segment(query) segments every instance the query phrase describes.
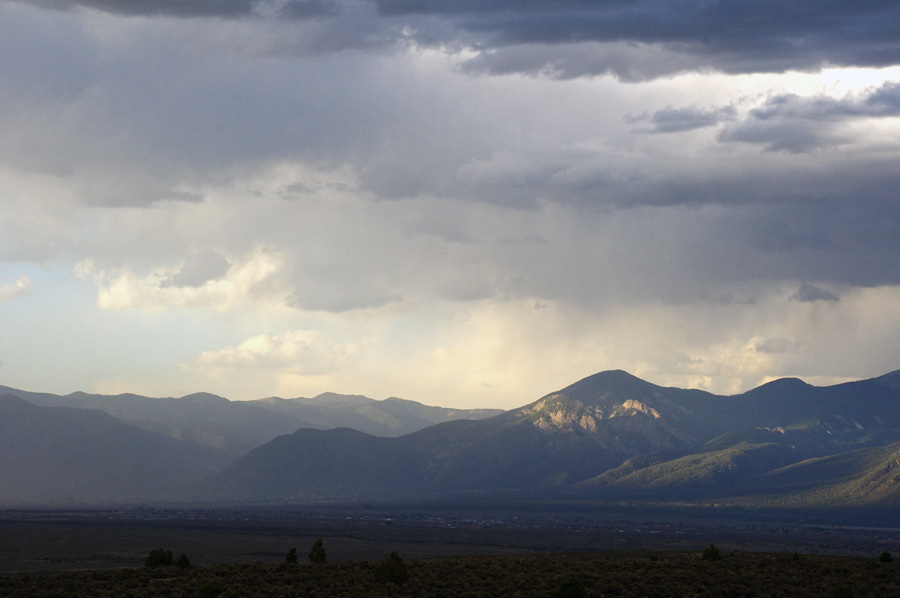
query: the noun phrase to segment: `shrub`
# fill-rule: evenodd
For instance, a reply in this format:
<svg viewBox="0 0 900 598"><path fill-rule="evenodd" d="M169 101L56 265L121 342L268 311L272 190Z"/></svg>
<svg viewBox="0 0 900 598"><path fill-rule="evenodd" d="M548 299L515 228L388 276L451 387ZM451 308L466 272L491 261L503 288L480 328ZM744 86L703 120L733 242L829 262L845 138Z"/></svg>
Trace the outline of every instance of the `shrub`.
<svg viewBox="0 0 900 598"><path fill-rule="evenodd" d="M566 579L561 582L555 591L553 595L554 598L584 598L588 595L586 589L581 580L574 576Z"/></svg>
<svg viewBox="0 0 900 598"><path fill-rule="evenodd" d="M879 561L883 563L890 563L894 560L892 556L889 552L885 551L884 550L879 557Z"/></svg>
<svg viewBox="0 0 900 598"><path fill-rule="evenodd" d="M222 584L219 579L213 578L205 582L199 589L198 593L201 598L213 598L222 593L223 589Z"/></svg>
<svg viewBox="0 0 900 598"><path fill-rule="evenodd" d="M175 566L185 569L190 568L191 564L190 560L186 554L182 553L175 562Z"/></svg>
<svg viewBox="0 0 900 598"><path fill-rule="evenodd" d="M839 586L832 589L831 596L833 598L853 598L854 593L851 587L845 586Z"/></svg>
<svg viewBox="0 0 900 598"><path fill-rule="evenodd" d="M173 566L173 557L172 552L161 548L151 550L151 551L145 561L145 566L151 568L156 568L162 566Z"/></svg>
<svg viewBox="0 0 900 598"><path fill-rule="evenodd" d="M381 563L376 571L376 579L383 583L394 583L400 586L407 581L409 577L407 566L396 551L392 551L386 559Z"/></svg>
<svg viewBox="0 0 900 598"><path fill-rule="evenodd" d="M296 564L298 562L297 549L292 547L288 552L286 556L286 563Z"/></svg>
<svg viewBox="0 0 900 598"><path fill-rule="evenodd" d="M327 559L325 551L323 547L323 542L321 538L317 538L308 554L309 560L312 563L325 563Z"/></svg>
<svg viewBox="0 0 900 598"><path fill-rule="evenodd" d="M702 555L702 559L705 560L715 561L721 559L721 554L719 548L714 545L715 544L711 544L704 549Z"/></svg>

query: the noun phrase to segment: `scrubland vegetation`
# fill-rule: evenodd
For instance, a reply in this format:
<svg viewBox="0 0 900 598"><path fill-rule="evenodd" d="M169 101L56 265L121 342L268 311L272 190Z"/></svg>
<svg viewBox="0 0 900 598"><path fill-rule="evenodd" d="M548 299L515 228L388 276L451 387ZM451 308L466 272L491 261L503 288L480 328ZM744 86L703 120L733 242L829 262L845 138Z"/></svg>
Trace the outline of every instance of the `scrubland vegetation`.
<svg viewBox="0 0 900 598"><path fill-rule="evenodd" d="M750 597L831 596L877 597L900 596L900 565L873 554L872 558L760 553L722 553L719 560L703 559L703 549L691 552L608 552L518 555L409 560L393 555L380 562L229 564L206 567L161 566L107 571L0 576L0 597L52 597L75 596L116 597L326 597L391 596L464 598L468 597L641 596L654 597L693 596ZM386 566L395 569L400 558L408 575L385 575Z"/></svg>

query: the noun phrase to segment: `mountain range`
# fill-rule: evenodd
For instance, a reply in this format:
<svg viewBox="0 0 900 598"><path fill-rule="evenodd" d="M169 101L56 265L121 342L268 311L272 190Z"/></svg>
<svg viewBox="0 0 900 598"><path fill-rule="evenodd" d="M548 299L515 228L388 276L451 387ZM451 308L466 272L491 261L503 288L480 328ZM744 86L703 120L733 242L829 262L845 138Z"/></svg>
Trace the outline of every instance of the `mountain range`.
<svg viewBox="0 0 900 598"><path fill-rule="evenodd" d="M394 397L383 400L375 400L364 396L324 393L312 398L285 399L272 397L251 401L233 401L210 393L196 393L177 398L154 398L132 394L106 395L77 392L64 396L46 393L27 392L0 385L0 396L13 395L41 407L66 407L99 410L123 422L146 430L215 449L230 457L235 458L268 441L301 428L323 429L346 426L377 436L398 436L438 423L464 418L485 418L501 413L500 409L453 409L431 406Z"/></svg>
<svg viewBox="0 0 900 598"><path fill-rule="evenodd" d="M238 403L204 393L176 399L75 394L64 397L0 388L0 475L15 482L0 489L0 503L30 502L175 499L213 502L345 500L362 496L403 497L519 491L610 499L669 501L710 501L752 505L835 505L896 504L900 499L900 370L872 379L818 388L793 378L779 379L739 395L721 396L702 391L657 386L619 370L597 373L522 407L505 412L450 410L397 399L374 401L365 397L327 394L311 399L266 399ZM92 468L106 472L101 480Z"/></svg>

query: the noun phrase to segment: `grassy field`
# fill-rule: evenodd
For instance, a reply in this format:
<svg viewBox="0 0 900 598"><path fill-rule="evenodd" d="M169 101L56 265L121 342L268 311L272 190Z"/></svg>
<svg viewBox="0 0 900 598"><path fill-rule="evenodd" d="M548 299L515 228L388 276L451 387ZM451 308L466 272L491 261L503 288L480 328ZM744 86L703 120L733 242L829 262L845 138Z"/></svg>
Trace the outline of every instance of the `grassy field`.
<svg viewBox="0 0 900 598"><path fill-rule="evenodd" d="M567 597L581 596L652 597L695 596L749 597L753 596L900 597L900 562L881 562L877 556L861 557L760 553L722 553L721 560L703 560L700 550L691 552L617 551L414 559L405 559L409 579L400 585L380 579L381 561L356 561L320 564L236 564L180 569L175 567L133 568L91 572L47 573L0 576L0 596L29 598L74 596L109 597L328 597L393 596L462 598L471 597Z"/></svg>

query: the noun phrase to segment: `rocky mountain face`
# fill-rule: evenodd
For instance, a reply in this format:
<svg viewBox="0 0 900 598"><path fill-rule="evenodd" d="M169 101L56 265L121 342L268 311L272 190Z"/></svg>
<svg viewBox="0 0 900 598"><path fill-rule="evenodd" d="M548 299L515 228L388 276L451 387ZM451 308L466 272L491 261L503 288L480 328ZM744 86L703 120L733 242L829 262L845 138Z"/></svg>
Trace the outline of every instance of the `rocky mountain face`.
<svg viewBox="0 0 900 598"><path fill-rule="evenodd" d="M525 420L541 431L553 435L574 433L588 436L602 449L623 454L633 454L661 450L671 450L697 443L710 434L717 406L715 396L702 392L660 387L639 379L623 371L609 371L592 376L524 407L509 412L505 417L506 421Z"/></svg>

